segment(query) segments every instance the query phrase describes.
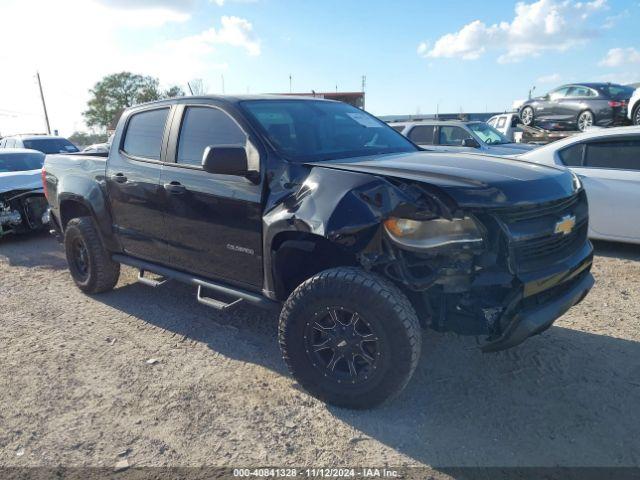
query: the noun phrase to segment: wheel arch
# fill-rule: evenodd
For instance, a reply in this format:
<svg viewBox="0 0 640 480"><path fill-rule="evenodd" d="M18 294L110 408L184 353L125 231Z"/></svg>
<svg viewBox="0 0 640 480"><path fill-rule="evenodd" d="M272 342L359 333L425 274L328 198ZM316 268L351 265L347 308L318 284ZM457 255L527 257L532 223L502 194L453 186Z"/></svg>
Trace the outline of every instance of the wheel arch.
<svg viewBox="0 0 640 480"><path fill-rule="evenodd" d="M85 217L91 217L97 225L98 232L105 247L110 250L115 251L120 251L119 246L113 234L111 224L111 215L104 208L98 213L93 205L83 196L70 193L64 193L59 196L59 225L63 234L69 221L74 218Z"/></svg>
<svg viewBox="0 0 640 480"><path fill-rule="evenodd" d="M343 266L358 266L356 255L343 249L323 236L305 232L282 231L273 238L271 252L271 272L274 284L275 295L278 300L284 301L296 287L309 278L322 271L331 268Z"/></svg>

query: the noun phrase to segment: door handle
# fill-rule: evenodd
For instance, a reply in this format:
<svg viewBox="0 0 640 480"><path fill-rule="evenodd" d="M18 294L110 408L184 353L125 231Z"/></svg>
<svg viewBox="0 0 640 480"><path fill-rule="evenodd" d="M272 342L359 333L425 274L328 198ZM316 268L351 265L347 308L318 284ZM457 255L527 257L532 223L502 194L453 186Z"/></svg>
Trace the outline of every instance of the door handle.
<svg viewBox="0 0 640 480"><path fill-rule="evenodd" d="M174 181L172 181L172 182L164 184L164 188L168 193L176 195L185 193L186 189L184 185L183 186L180 182Z"/></svg>
<svg viewBox="0 0 640 480"><path fill-rule="evenodd" d="M112 174L111 179L117 183L123 183L127 182L127 177L122 173L117 173L113 175Z"/></svg>

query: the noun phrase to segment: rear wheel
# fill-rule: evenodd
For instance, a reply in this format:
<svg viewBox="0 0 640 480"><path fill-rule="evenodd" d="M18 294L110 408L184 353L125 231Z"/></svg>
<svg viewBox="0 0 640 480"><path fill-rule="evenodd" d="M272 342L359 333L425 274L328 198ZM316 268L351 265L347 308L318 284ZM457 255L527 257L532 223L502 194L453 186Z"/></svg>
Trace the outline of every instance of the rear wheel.
<svg viewBox="0 0 640 480"><path fill-rule="evenodd" d="M110 290L116 285L120 272L120 265L112 260L103 245L93 221L90 217L83 217L70 220L66 226L64 240L65 251L71 275L78 288L87 293L98 293Z"/></svg>
<svg viewBox="0 0 640 480"><path fill-rule="evenodd" d="M640 125L640 103L637 104L639 105L636 105L632 114L632 121L634 125Z"/></svg>
<svg viewBox="0 0 640 480"><path fill-rule="evenodd" d="M307 280L294 291L285 303L280 317L279 340L284 359L293 375L304 388L323 401L348 408L370 408L398 395L408 382L417 364L421 343L421 333L416 313L406 297L397 287L378 275L355 268L335 268L320 273Z"/></svg>
<svg viewBox="0 0 640 480"><path fill-rule="evenodd" d="M587 110L581 113L578 117L577 122L578 128L580 131L584 131L590 127L594 124L594 117L592 112Z"/></svg>
<svg viewBox="0 0 640 480"><path fill-rule="evenodd" d="M523 108L520 115L522 123L526 126L533 126L534 122L534 112L532 107L526 106L528 107Z"/></svg>

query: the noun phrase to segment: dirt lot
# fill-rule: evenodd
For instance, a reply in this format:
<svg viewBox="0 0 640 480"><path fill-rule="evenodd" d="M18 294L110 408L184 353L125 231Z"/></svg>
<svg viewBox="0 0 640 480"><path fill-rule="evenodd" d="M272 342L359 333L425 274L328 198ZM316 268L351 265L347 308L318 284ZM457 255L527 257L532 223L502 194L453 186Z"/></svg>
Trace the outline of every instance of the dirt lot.
<svg viewBox="0 0 640 480"><path fill-rule="evenodd" d="M126 268L115 291L94 297L84 296L72 285L60 245L43 235L0 240L0 465L112 466L124 456L131 465L265 465L330 466L334 465L529 466L640 466L640 248L611 244L598 244L594 271L597 283L591 294L547 332L512 350L495 354L480 354L474 339L425 332L422 359L410 386L394 403L366 413L324 406L300 390L283 366L276 342L276 317L248 307L223 315L197 304L192 288L174 283L155 289L136 284L134 271Z"/></svg>

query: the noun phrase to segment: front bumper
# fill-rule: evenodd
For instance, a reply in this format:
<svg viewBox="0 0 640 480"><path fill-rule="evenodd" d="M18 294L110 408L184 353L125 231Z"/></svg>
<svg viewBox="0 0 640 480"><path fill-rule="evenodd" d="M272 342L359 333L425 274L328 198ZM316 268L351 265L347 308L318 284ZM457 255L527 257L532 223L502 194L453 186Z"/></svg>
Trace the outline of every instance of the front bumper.
<svg viewBox="0 0 640 480"><path fill-rule="evenodd" d="M576 282L571 283L567 290L555 297L550 301L539 306L527 308L517 312L501 336L485 344L480 348L484 352L493 352L510 348L521 343L529 337L542 332L550 327L554 321L565 313L573 306L579 303L588 293L594 284L594 278L588 270L581 272Z"/></svg>

